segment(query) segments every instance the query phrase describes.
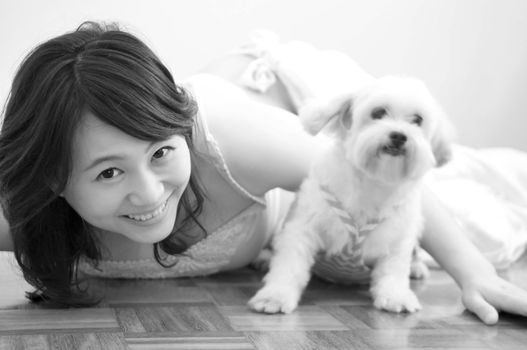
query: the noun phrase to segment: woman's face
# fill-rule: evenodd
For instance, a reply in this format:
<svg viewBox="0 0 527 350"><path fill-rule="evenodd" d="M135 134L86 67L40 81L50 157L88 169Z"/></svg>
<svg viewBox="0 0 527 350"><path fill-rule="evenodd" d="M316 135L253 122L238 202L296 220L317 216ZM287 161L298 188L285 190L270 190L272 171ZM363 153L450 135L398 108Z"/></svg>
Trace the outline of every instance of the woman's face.
<svg viewBox="0 0 527 350"><path fill-rule="evenodd" d="M190 175L190 154L185 138L179 135L175 135L167 140L160 142L150 142L137 139L102 121L89 112L85 112L83 120L74 137L72 153L73 168L71 176L62 195L75 211L86 221L97 228L122 235L136 242L147 243L159 242L170 234L174 226L179 200L188 183Z"/></svg>

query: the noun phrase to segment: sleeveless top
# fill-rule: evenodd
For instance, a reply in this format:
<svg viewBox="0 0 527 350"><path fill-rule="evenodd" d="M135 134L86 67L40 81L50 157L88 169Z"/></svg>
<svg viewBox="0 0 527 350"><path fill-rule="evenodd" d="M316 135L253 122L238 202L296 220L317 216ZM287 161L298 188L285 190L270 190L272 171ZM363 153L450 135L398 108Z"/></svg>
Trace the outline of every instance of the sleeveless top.
<svg viewBox="0 0 527 350"><path fill-rule="evenodd" d="M123 261L103 260L96 263L87 258L81 258L78 268L80 272L92 276L114 278L160 278L179 277L211 274L219 271L238 268L250 263L265 245L272 232L276 229L286 210L280 204L283 190L277 189L270 191L264 196L257 196L253 195L239 184L232 175L226 163L221 150L213 135L209 131L203 109L199 108L195 121L193 141L197 156L210 163L235 190L252 200L253 204L248 207L207 235L204 239L194 244L181 254L167 256L163 264L175 266L167 268L160 265L153 257L148 259ZM192 83L193 77L183 84L192 94L200 108L200 99L199 92Z"/></svg>

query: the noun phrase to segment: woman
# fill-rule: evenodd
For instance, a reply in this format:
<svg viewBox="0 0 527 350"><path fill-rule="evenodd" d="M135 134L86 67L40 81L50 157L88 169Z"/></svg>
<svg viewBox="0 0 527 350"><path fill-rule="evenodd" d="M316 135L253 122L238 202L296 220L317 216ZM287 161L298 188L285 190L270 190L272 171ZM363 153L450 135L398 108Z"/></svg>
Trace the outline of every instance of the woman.
<svg viewBox="0 0 527 350"><path fill-rule="evenodd" d="M254 59L245 55L232 55L214 63L203 74L192 77L181 86L175 84L168 70L142 41L115 28L86 23L76 31L50 40L37 47L23 62L14 80L0 136L0 194L10 233L5 229L0 236L1 248L12 248L27 281L35 287L40 297L69 305L85 305L93 302L79 286L78 272L90 275L132 278L172 277L207 274L240 267L254 259L287 210L291 195L281 189L295 191L307 173L310 161L319 148L318 140L304 133L294 114L291 92L279 80L268 86L265 93L250 91L233 84ZM493 267L463 235L442 206L428 191L423 199L427 224L422 245L452 276L462 288L464 305L488 324L498 322L498 309L527 315L527 292L498 277Z"/></svg>

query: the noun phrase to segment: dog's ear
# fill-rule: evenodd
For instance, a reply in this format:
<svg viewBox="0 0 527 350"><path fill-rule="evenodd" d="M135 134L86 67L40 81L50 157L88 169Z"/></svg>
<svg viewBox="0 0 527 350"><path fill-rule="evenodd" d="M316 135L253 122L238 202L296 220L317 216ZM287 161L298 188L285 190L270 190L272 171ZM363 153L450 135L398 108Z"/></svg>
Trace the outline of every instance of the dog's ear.
<svg viewBox="0 0 527 350"><path fill-rule="evenodd" d="M334 131L345 129L346 130L351 127L353 93L345 93L330 99L322 100L312 100L299 110L299 118L304 127L309 133L314 135L321 131L325 126L329 124L328 129L335 129Z"/></svg>
<svg viewBox="0 0 527 350"><path fill-rule="evenodd" d="M444 141L443 139L438 138L435 140L433 140L433 153L436 160L436 166L439 167L445 164L450 160L452 156L452 152L451 147L449 143Z"/></svg>
<svg viewBox="0 0 527 350"><path fill-rule="evenodd" d="M436 166L439 167L447 163L452 157L452 141L454 137L455 132L453 126L446 116L445 112L441 112L440 118L438 118L438 124L436 127L431 139L432 149L434 156L436 160Z"/></svg>

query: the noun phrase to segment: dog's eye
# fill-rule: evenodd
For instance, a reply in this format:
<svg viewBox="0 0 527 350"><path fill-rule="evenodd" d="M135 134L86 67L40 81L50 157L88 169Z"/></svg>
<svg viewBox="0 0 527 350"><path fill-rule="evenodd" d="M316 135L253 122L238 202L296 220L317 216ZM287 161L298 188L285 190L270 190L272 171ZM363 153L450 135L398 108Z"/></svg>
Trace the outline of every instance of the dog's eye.
<svg viewBox="0 0 527 350"><path fill-rule="evenodd" d="M412 123L418 125L416 126L421 126L421 125L423 121L423 120L422 116L418 114L414 114L412 117L412 121L411 121Z"/></svg>
<svg viewBox="0 0 527 350"><path fill-rule="evenodd" d="M372 110L371 114L371 118L374 119L381 119L388 114L385 108L381 107L380 107Z"/></svg>

